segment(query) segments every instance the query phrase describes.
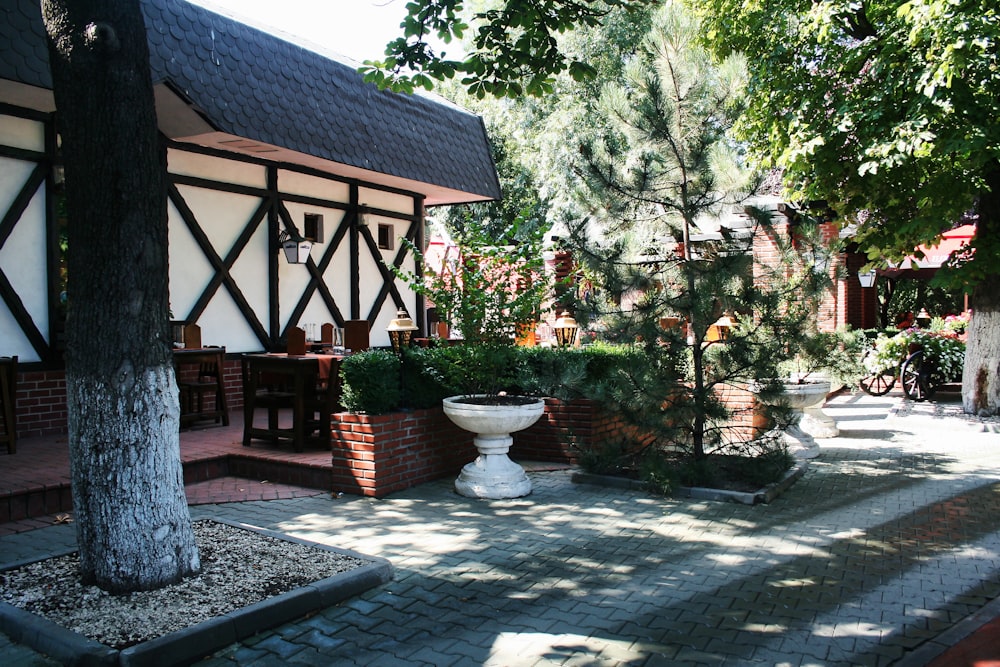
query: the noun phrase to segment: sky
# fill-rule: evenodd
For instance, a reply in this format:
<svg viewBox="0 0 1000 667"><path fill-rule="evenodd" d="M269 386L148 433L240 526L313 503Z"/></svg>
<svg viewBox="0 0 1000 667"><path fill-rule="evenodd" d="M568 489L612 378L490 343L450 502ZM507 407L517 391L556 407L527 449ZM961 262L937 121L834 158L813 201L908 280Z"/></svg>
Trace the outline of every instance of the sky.
<svg viewBox="0 0 1000 667"><path fill-rule="evenodd" d="M263 24L303 38L325 48L350 57L358 61L382 59L386 43L402 35L399 25L406 13L406 0L188 0L211 9L224 9L227 13L251 19L256 24Z"/></svg>

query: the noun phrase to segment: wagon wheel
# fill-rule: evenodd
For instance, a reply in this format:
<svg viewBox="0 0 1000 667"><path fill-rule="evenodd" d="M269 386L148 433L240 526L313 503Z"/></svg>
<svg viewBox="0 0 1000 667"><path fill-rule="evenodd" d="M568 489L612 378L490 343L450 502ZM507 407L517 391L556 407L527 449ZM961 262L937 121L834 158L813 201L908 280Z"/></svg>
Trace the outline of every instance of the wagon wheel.
<svg viewBox="0 0 1000 667"><path fill-rule="evenodd" d="M923 351L919 350L912 354L903 362L900 375L904 393L909 398L915 401L923 401L932 397L936 389L932 380L933 364L924 359Z"/></svg>
<svg viewBox="0 0 1000 667"><path fill-rule="evenodd" d="M881 396L886 394L893 388L896 379L893 373L886 371L887 372L877 373L866 376L859 381L860 388L866 393L873 396Z"/></svg>

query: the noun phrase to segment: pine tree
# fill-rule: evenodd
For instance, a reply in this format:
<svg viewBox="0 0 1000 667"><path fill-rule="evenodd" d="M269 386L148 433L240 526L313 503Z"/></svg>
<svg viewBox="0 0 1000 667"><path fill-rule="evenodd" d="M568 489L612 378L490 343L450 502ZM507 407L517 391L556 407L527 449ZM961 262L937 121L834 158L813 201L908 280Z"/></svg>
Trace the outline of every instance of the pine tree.
<svg viewBox="0 0 1000 667"><path fill-rule="evenodd" d="M778 292L760 288L753 279L752 236L769 216L748 215L746 229L703 237L697 224L725 213L746 199L753 185L726 133L738 115L743 66L737 58L716 66L697 42L698 24L677 5L669 2L654 18L654 25L621 83L606 85L599 104L610 129L600 140L587 142L581 147L578 171L591 205L590 217L574 229L568 241L580 263L585 286L579 316L602 328L608 339L642 347L644 360L622 371L617 381L602 387L603 398L643 434L648 462L656 462L666 451L703 464L713 454L771 453L768 443L752 443L747 430L732 427L734 414L723 398L732 387L743 387L760 378L777 378L777 363L789 353L788 334L797 329ZM733 328L721 331L716 323L725 315L733 320ZM764 391L778 391L772 382Z"/></svg>

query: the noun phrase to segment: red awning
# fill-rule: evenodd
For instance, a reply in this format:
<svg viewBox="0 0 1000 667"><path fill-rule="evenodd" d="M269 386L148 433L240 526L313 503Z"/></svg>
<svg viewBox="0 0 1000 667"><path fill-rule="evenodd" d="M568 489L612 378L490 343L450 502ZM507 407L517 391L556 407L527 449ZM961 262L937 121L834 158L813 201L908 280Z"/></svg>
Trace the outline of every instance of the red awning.
<svg viewBox="0 0 1000 667"><path fill-rule="evenodd" d="M914 256L907 257L898 265L878 270L879 274L891 277L930 277L945 263L952 253L965 246L974 235L976 229L974 224L967 224L955 228L943 233L939 242L935 245L924 245L918 246L918 250L924 255L921 259Z"/></svg>

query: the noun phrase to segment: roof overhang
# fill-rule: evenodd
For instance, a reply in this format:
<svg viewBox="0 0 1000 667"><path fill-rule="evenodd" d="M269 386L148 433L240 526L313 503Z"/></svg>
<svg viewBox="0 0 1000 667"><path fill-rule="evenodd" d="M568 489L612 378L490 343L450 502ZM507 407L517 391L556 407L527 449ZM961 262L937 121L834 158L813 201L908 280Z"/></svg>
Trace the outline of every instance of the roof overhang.
<svg viewBox="0 0 1000 667"><path fill-rule="evenodd" d="M218 131L190 102L177 93L169 83L159 83L154 88L157 118L161 132L173 141L249 156L259 159L305 167L340 177L423 195L427 207L490 201L486 197L441 186L381 173L335 162L278 146L255 141ZM51 90L0 78L0 99L9 104L45 113L55 112L54 96Z"/></svg>
<svg viewBox="0 0 1000 667"><path fill-rule="evenodd" d="M297 165L340 177L423 195L425 207L480 202L489 199L474 194L404 178L393 176L338 163L277 146L221 132L213 131L189 136L170 137L175 141L248 156L273 162Z"/></svg>

